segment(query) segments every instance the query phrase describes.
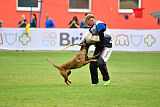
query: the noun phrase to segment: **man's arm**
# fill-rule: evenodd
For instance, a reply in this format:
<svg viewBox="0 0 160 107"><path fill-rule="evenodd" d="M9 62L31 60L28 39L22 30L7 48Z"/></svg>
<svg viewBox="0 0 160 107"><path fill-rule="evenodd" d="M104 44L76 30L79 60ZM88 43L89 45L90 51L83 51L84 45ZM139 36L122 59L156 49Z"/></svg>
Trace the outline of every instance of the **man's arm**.
<svg viewBox="0 0 160 107"><path fill-rule="evenodd" d="M104 23L101 23L97 24L97 29L100 40L101 41L97 43L96 46L96 47L103 48L104 46L104 32L106 29L106 25Z"/></svg>
<svg viewBox="0 0 160 107"><path fill-rule="evenodd" d="M52 24L53 28L55 28L55 24L54 24L53 20L49 20L51 21L51 26Z"/></svg>
<svg viewBox="0 0 160 107"><path fill-rule="evenodd" d="M104 32L106 29L106 25L104 23L101 23L97 24L97 26L98 34Z"/></svg>
<svg viewBox="0 0 160 107"><path fill-rule="evenodd" d="M73 22L71 20L68 27L70 28L73 24Z"/></svg>
<svg viewBox="0 0 160 107"><path fill-rule="evenodd" d="M79 23L75 23L75 26L78 28L80 28Z"/></svg>
<svg viewBox="0 0 160 107"><path fill-rule="evenodd" d="M47 19L45 23L45 28L48 28L47 23Z"/></svg>
<svg viewBox="0 0 160 107"><path fill-rule="evenodd" d="M80 46L82 46L84 42L85 44L86 40L86 36L91 32L86 32L83 36L82 38L78 44Z"/></svg>
<svg viewBox="0 0 160 107"><path fill-rule="evenodd" d="M20 28L24 22L23 21L19 21L18 26Z"/></svg>

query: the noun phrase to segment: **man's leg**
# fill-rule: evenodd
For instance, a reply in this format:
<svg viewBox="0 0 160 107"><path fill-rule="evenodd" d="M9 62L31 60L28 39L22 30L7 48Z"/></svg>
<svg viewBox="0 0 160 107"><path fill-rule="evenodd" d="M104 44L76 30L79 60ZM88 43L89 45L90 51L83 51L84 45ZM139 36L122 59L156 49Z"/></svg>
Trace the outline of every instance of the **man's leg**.
<svg viewBox="0 0 160 107"><path fill-rule="evenodd" d="M97 66L97 62L90 62L90 71L92 84L97 84L99 82L98 79L98 75Z"/></svg>
<svg viewBox="0 0 160 107"><path fill-rule="evenodd" d="M97 62L90 62L90 71L92 84L97 84L99 82L98 79L98 72L97 67L98 69ZM100 50L97 48L96 48L93 54L93 56L99 53ZM98 59L98 57L94 58L97 59Z"/></svg>
<svg viewBox="0 0 160 107"><path fill-rule="evenodd" d="M98 66L100 70L103 77L103 81L108 81L110 79L109 76L109 75L106 64L100 55L98 62Z"/></svg>
<svg viewBox="0 0 160 107"><path fill-rule="evenodd" d="M103 80L106 81L110 80L109 75L107 68L106 63L110 56L112 52L113 51L109 48L105 47L100 56L98 62L98 66L100 70L103 77Z"/></svg>
<svg viewBox="0 0 160 107"><path fill-rule="evenodd" d="M112 49L110 48L105 47L102 52L100 56L102 57L105 63L107 63L108 60L112 52Z"/></svg>

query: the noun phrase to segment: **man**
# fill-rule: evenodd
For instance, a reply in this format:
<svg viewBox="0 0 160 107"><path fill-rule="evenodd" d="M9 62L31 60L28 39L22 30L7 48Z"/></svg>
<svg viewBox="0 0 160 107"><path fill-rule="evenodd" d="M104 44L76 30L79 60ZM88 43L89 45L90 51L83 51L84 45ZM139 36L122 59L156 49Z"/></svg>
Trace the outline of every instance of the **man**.
<svg viewBox="0 0 160 107"><path fill-rule="evenodd" d="M27 26L25 25L29 23L28 22L25 18L25 15L23 15L21 16L22 20L20 22L19 20L18 27L21 28L25 28Z"/></svg>
<svg viewBox="0 0 160 107"><path fill-rule="evenodd" d="M95 45L95 49L93 55L95 55L99 53L100 52L101 52L100 56L97 58L95 58L99 60L96 62L91 62L90 65L90 71L92 83L92 86L94 86L98 85L99 82L98 77L98 73L97 69L99 68L103 77L103 81L105 81L104 85L107 86L110 84L110 79L106 64L106 63L110 56L112 52L111 47L112 49L112 39L110 35L111 35L106 25L106 23L105 25L102 21L96 20L96 19L93 15L89 14L85 17L85 23L89 25L90 27L90 28L89 32L93 35L99 36L99 41L96 41ZM82 45L82 43L87 41L88 40L84 40L87 38L83 38L79 44L80 45Z"/></svg>
<svg viewBox="0 0 160 107"><path fill-rule="evenodd" d="M54 22L53 21L50 17L49 14L46 14L46 20L45 24L46 28L53 28L51 27L55 28Z"/></svg>
<svg viewBox="0 0 160 107"><path fill-rule="evenodd" d="M80 27L83 28L87 28L87 26L85 22L85 19L82 19ZM89 15L87 14L89 13L85 13L85 16Z"/></svg>

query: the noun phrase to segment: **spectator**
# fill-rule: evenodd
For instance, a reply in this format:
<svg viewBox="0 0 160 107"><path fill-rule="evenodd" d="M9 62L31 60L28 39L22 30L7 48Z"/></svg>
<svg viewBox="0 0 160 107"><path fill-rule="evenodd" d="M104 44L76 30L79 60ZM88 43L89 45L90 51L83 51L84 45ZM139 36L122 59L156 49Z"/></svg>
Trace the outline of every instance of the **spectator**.
<svg viewBox="0 0 160 107"><path fill-rule="evenodd" d="M36 28L37 26L37 21L36 14L32 14L32 22L30 23L30 27Z"/></svg>
<svg viewBox="0 0 160 107"><path fill-rule="evenodd" d="M22 20L20 22L19 20L18 27L21 28L25 28L27 26L25 25L29 23L28 22L25 18L25 15L23 15L21 16Z"/></svg>
<svg viewBox="0 0 160 107"><path fill-rule="evenodd" d="M0 21L0 26L1 28L3 23L1 19Z"/></svg>
<svg viewBox="0 0 160 107"><path fill-rule="evenodd" d="M55 25L53 21L50 17L49 14L46 14L46 20L45 24L46 28L53 28L51 27L55 28Z"/></svg>
<svg viewBox="0 0 160 107"><path fill-rule="evenodd" d="M85 19L82 19L80 27L83 28L88 28L87 24L85 23ZM89 13L85 13L85 16L89 15L87 14Z"/></svg>
<svg viewBox="0 0 160 107"><path fill-rule="evenodd" d="M69 24L69 28L80 28L78 20L76 16L75 17L74 15L73 20L71 20Z"/></svg>

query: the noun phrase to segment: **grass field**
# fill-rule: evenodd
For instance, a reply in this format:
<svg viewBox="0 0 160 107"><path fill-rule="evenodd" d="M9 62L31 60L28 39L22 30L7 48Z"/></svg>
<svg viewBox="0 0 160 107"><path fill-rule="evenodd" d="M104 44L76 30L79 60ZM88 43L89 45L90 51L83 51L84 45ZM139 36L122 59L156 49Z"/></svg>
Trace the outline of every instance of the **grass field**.
<svg viewBox="0 0 160 107"><path fill-rule="evenodd" d="M63 77L60 75L58 70L51 66L51 64L44 59L49 58L57 65L59 65L69 60L77 54L77 52L48 52L10 51L0 51L0 107L160 107L160 53L123 53L113 52L107 64L111 80L111 84L107 87L103 85L102 77L99 71L99 76L100 86L91 87L90 75L88 65L80 69L72 70L72 73L69 78L72 82L72 86L67 86L64 82ZM89 56L93 55L90 51Z"/></svg>

